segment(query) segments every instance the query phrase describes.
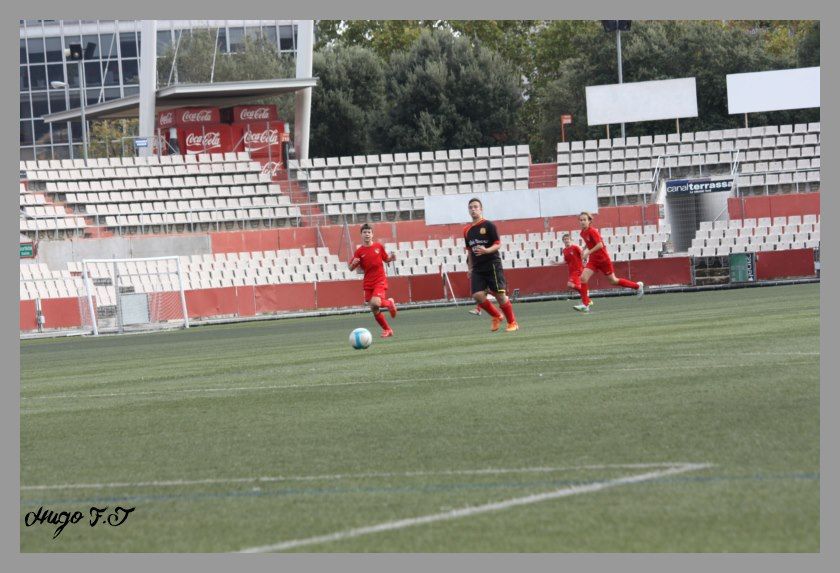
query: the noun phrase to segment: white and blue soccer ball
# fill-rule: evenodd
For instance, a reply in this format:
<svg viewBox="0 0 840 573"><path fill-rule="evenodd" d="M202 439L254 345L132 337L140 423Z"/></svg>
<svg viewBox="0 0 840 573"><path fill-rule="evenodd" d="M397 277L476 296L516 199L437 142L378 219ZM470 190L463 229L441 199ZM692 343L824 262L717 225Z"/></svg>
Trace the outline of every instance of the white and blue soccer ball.
<svg viewBox="0 0 840 573"><path fill-rule="evenodd" d="M357 350L366 349L372 344L372 336L369 330L365 328L357 328L350 333L349 340L352 347Z"/></svg>

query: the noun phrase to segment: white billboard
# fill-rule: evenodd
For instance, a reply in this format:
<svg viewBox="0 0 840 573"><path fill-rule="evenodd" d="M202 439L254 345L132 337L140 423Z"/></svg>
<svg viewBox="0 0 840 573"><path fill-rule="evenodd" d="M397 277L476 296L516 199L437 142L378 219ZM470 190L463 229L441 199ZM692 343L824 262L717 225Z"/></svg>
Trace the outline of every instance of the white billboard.
<svg viewBox="0 0 840 573"><path fill-rule="evenodd" d="M820 107L820 67L812 67L772 71L735 74L727 74L728 109L730 114L736 114Z"/></svg>
<svg viewBox="0 0 840 573"><path fill-rule="evenodd" d="M575 215L583 211L597 212L598 208L596 186L591 185L541 189L536 189L449 195L429 195L424 198L425 221L427 225L448 224L465 224L469 222L468 203L472 197L478 197L482 202L484 216L490 220L506 220Z"/></svg>
<svg viewBox="0 0 840 573"><path fill-rule="evenodd" d="M694 117L698 115L695 77L675 79L628 83L586 87L587 120L589 125L599 125Z"/></svg>

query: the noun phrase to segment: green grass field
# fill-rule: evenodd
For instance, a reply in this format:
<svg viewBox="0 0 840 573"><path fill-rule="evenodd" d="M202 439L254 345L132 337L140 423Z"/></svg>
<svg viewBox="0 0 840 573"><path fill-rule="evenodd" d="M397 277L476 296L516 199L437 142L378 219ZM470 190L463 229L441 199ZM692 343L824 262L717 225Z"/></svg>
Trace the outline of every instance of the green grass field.
<svg viewBox="0 0 840 573"><path fill-rule="evenodd" d="M569 301L516 304L521 331L489 333L489 318L469 315L466 307L404 311L392 323L397 335L364 351L352 351L346 337L358 325L380 334L370 314L236 324L145 335L21 342L21 552L221 552L255 548L314 552L819 552L819 284L725 291L597 299L592 315L575 314ZM25 515L41 508L85 513L53 540L54 524L25 525ZM135 507L121 525L88 525L90 507Z"/></svg>

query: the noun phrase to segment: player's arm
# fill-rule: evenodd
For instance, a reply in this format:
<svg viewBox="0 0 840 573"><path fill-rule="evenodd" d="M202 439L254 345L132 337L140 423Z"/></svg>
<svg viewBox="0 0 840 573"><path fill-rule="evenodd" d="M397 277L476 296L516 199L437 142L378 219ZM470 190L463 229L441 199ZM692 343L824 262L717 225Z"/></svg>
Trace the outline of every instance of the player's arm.
<svg viewBox="0 0 840 573"><path fill-rule="evenodd" d="M602 249L604 245L599 233L597 235L598 240L595 246L591 249L585 248L582 253L582 259L586 259L590 255L595 252Z"/></svg>
<svg viewBox="0 0 840 573"><path fill-rule="evenodd" d="M396 254L393 252L390 253L390 255L386 252L384 247L383 245L382 252L382 260L387 263L392 262L396 260Z"/></svg>
<svg viewBox="0 0 840 573"><path fill-rule="evenodd" d="M361 261L360 260L358 256L358 252L355 252L352 260L348 262L348 266L351 271L355 270L359 266Z"/></svg>

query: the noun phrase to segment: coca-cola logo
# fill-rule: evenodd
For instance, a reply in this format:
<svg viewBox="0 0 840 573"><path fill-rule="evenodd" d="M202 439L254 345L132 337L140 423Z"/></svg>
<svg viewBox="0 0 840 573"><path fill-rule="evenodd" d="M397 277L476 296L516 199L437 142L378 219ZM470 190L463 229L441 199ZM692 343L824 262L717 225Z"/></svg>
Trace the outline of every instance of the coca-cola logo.
<svg viewBox="0 0 840 573"><path fill-rule="evenodd" d="M245 144L249 146L256 145L276 145L279 141L279 137L278 130L274 129L270 129L259 132L246 132L244 138Z"/></svg>
<svg viewBox="0 0 840 573"><path fill-rule="evenodd" d="M160 118L160 124L163 125L167 125L173 123L174 117L174 116L173 112L169 111L170 112L161 113Z"/></svg>
<svg viewBox="0 0 840 573"><path fill-rule="evenodd" d="M269 120L270 118L269 108L265 107L261 107L257 108L246 108L239 111L239 121L262 120Z"/></svg>
<svg viewBox="0 0 840 573"><path fill-rule="evenodd" d="M209 122L213 120L212 113L210 109L204 109L206 110L192 111L190 110L182 112L181 119L182 123L188 123Z"/></svg>
<svg viewBox="0 0 840 573"><path fill-rule="evenodd" d="M186 146L191 147L200 147L206 149L221 147L221 136L220 132L207 132L203 134L189 134L186 138Z"/></svg>

